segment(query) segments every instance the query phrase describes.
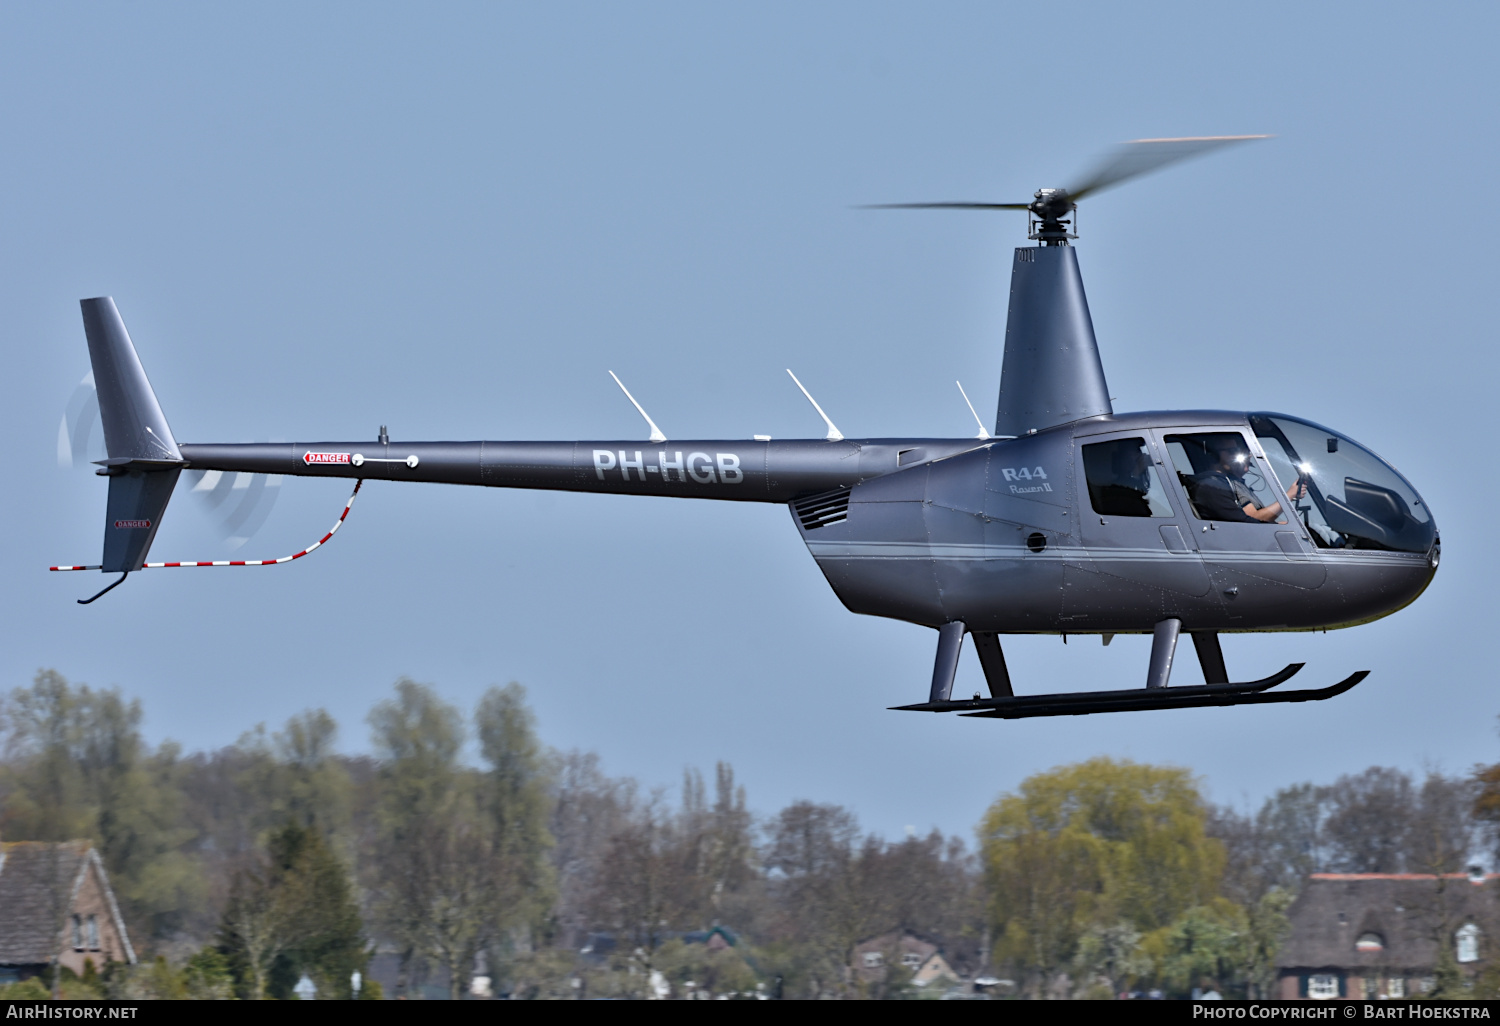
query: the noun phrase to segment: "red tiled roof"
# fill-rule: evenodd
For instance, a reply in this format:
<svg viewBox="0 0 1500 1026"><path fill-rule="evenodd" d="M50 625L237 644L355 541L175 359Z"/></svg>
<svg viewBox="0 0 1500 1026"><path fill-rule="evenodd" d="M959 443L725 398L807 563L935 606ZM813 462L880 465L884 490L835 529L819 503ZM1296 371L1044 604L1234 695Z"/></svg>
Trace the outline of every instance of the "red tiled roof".
<svg viewBox="0 0 1500 1026"><path fill-rule="evenodd" d="M1440 875L1430 874L1361 873L1315 873L1309 875L1309 879L1318 880L1352 881L1359 880L1422 880L1435 881ZM1442 879L1470 879L1469 875L1465 873L1440 874ZM1500 878L1500 872L1484 874L1483 879L1490 880Z"/></svg>

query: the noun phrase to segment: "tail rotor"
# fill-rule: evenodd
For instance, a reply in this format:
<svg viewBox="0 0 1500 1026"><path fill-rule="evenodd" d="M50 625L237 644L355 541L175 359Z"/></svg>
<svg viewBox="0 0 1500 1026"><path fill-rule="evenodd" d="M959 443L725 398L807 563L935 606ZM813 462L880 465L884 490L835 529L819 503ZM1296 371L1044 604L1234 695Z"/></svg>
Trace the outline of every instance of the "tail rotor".
<svg viewBox="0 0 1500 1026"><path fill-rule="evenodd" d="M268 519L279 496L283 477L275 475L188 470L184 474L189 490L214 524L217 534L231 552L238 549L255 536ZM59 425L57 441L57 461L60 468L96 470L107 458L94 376L91 371L76 386L68 400Z"/></svg>

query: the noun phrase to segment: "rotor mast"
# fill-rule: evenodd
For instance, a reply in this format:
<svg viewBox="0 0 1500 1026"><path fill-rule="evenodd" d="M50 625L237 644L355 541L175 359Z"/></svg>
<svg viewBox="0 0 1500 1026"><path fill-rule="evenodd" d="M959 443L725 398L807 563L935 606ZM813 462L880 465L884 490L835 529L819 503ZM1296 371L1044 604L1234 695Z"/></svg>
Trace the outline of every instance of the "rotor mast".
<svg viewBox="0 0 1500 1026"><path fill-rule="evenodd" d="M1007 438L1113 412L1076 256L1068 241L1077 238L1077 205L1084 197L1179 161L1240 142L1268 138L1263 135L1141 139L1117 146L1072 188L1041 188L1028 203L957 202L880 204L881 209L1025 210L1028 215L1028 238L1041 244L1015 250L995 434Z"/></svg>
<svg viewBox="0 0 1500 1026"><path fill-rule="evenodd" d="M1036 191L1034 201L1026 206L1028 213L1028 239L1040 241L1043 246L1068 246L1068 239L1076 239L1077 204L1072 201L1068 190L1044 188ZM1073 220L1064 219L1071 214Z"/></svg>

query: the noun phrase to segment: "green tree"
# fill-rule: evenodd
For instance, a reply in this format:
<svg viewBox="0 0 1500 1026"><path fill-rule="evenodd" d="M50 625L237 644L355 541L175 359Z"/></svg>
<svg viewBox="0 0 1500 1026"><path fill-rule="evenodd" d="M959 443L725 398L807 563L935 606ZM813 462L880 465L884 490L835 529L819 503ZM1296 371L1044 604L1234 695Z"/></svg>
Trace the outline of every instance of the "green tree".
<svg viewBox="0 0 1500 1026"><path fill-rule="evenodd" d="M237 994L244 999L259 1000L267 996L271 975L276 962L293 941L289 927L292 912L285 894L278 891L265 868L239 870L234 874L228 899L220 922L218 945L226 959L237 983Z"/></svg>
<svg viewBox="0 0 1500 1026"><path fill-rule="evenodd" d="M367 959L362 924L346 868L314 829L292 822L271 838L263 866L238 874L221 922L219 949L239 980L242 996L287 998L301 973L308 973L323 994L341 998L350 998L350 974L366 967ZM215 967L204 961L200 975L210 976Z"/></svg>
<svg viewBox="0 0 1500 1026"><path fill-rule="evenodd" d="M184 966L181 973L183 986L188 997L195 1000L226 1000L234 997L235 981L230 962L223 953L213 947L207 947L193 955Z"/></svg>
<svg viewBox="0 0 1500 1026"><path fill-rule="evenodd" d="M1276 977L1277 957L1281 947L1291 932L1291 925L1286 912L1295 896L1291 890L1275 887L1246 909L1246 938L1241 950L1241 970L1246 988L1246 998L1255 999L1273 997Z"/></svg>
<svg viewBox="0 0 1500 1026"><path fill-rule="evenodd" d="M317 985L319 993L342 1000L351 997L351 975L356 971L364 972L368 961L363 926L347 869L316 829L293 822L272 839L270 853L274 876L286 890L287 898L295 903L286 919L292 940L283 957L291 970L293 986L298 975L307 973Z"/></svg>
<svg viewBox="0 0 1500 1026"><path fill-rule="evenodd" d="M1244 960L1244 949L1249 932L1243 908L1222 898L1187 910L1177 920L1163 931L1164 953L1160 976L1171 994L1187 997L1194 988L1217 989L1221 993L1235 988Z"/></svg>
<svg viewBox="0 0 1500 1026"><path fill-rule="evenodd" d="M1127 922L1107 925L1095 925L1086 930L1080 938L1074 960L1075 980L1085 996L1111 998L1133 979L1149 974L1154 967L1140 946L1142 934Z"/></svg>
<svg viewBox="0 0 1500 1026"><path fill-rule="evenodd" d="M11 692L6 721L5 807L0 813L0 829L6 837L45 840L91 839L98 847L125 915L137 935L162 936L178 927L187 913L203 899L203 882L197 866L184 850L194 832L182 823L182 768L177 747L169 741L153 752L139 735L142 713L139 701L126 701L118 690L74 686L53 670L39 671L31 687Z"/></svg>
<svg viewBox="0 0 1500 1026"><path fill-rule="evenodd" d="M352 784L347 771L336 757L337 724L324 709L308 710L289 718L282 730L268 736L263 725L241 736L235 747L246 757L235 783L254 798L254 830L265 836L292 822L316 828L327 838L343 836L350 826Z"/></svg>
<svg viewBox="0 0 1500 1026"><path fill-rule="evenodd" d="M551 812L551 794L547 760L535 729L535 716L526 704L524 687L514 681L503 688L491 687L483 696L474 717L482 756L489 768L481 783L481 806L490 820L494 862L498 871L492 913L497 930L530 932L551 910L556 899L555 879L548 856L554 844L548 823ZM529 935L524 946L530 948Z"/></svg>
<svg viewBox="0 0 1500 1026"><path fill-rule="evenodd" d="M1206 903L1216 895L1224 864L1223 845L1206 835L1207 808L1188 770L1098 758L1029 777L1016 793L1002 795L988 810L979 828L982 864L990 893L996 957L1012 960L1030 972L1033 993L1042 994L1053 978L1075 957L1081 938L1090 928L1124 922L1145 934L1167 927L1189 908Z"/></svg>
<svg viewBox="0 0 1500 1026"><path fill-rule="evenodd" d="M370 715L374 745L380 761L376 901L382 925L402 951L402 989L419 961L434 961L448 971L452 998L464 993L478 951L492 938L498 868L493 837L479 809L474 779L457 764L464 737L463 719L457 710L439 699L431 688L404 678L396 683L396 698L378 704Z"/></svg>

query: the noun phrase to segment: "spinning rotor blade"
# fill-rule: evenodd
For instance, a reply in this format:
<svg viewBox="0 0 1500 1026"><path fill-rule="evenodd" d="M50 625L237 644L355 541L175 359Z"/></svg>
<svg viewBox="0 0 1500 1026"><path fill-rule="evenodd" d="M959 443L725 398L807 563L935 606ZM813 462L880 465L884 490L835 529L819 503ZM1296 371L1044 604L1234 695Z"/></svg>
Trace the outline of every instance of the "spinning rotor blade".
<svg viewBox="0 0 1500 1026"><path fill-rule="evenodd" d="M191 490L214 515L222 539L227 542L231 550L236 549L252 538L269 516L279 494L282 478L278 475L189 470L185 477L193 482Z"/></svg>
<svg viewBox="0 0 1500 1026"><path fill-rule="evenodd" d="M70 397L60 423L57 442L57 464L64 469L86 466L95 461L105 459L107 455L100 423L100 414L93 375L92 371L83 378Z"/></svg>
<svg viewBox="0 0 1500 1026"><path fill-rule="evenodd" d="M866 205L860 209L1029 210L1038 217L1051 223L1066 215L1078 200L1131 178L1146 174L1172 163L1207 153L1232 144L1271 137L1266 135L1244 135L1240 136L1199 137L1165 139L1141 139L1121 144L1108 154L1092 172L1072 189L1039 189L1034 200L1026 203L941 202L880 204Z"/></svg>
<svg viewBox="0 0 1500 1026"><path fill-rule="evenodd" d="M187 474L191 492L200 499L216 521L219 535L233 551L251 539L268 518L279 494L282 478L278 475L189 470ZM60 467L93 469L93 465L107 457L93 372L83 378L70 397L59 426L57 442L57 459Z"/></svg>
<svg viewBox="0 0 1500 1026"><path fill-rule="evenodd" d="M1075 202L1092 193L1097 192L1131 178L1146 174L1178 161L1201 155L1232 144L1268 138L1267 134L1237 136L1197 137L1135 140L1120 145L1096 167L1094 171L1075 187L1067 190L1068 198Z"/></svg>
<svg viewBox="0 0 1500 1026"><path fill-rule="evenodd" d="M955 209L978 210L1027 210L1031 205L1027 203L1013 203L1007 204L964 202L932 202L928 203L908 203L864 205L857 209Z"/></svg>

